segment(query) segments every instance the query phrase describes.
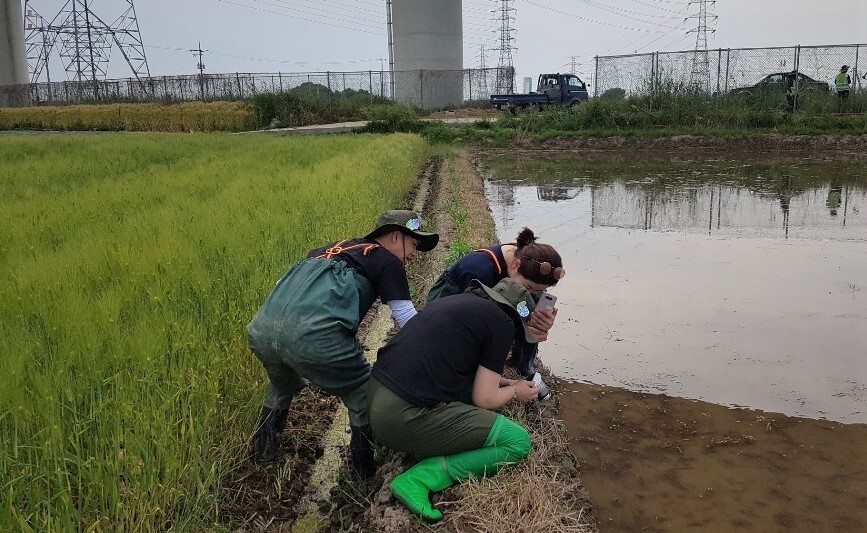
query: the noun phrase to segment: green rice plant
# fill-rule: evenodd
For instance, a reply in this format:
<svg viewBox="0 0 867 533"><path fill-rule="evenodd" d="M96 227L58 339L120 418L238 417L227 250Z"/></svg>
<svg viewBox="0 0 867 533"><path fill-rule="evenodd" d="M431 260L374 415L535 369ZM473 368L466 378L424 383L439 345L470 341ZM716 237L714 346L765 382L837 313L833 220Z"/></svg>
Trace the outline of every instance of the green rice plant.
<svg viewBox="0 0 867 533"><path fill-rule="evenodd" d="M106 134L102 135L5 137L0 140L0 273L0 346L0 443L1 531L48 531L105 530L138 531L209 528L218 521L217 487L229 470L246 456L248 438L263 391L264 372L246 347L244 327L282 272L311 248L334 240L366 234L380 211L398 206L413 186L427 149L418 136L275 137L259 135Z"/></svg>

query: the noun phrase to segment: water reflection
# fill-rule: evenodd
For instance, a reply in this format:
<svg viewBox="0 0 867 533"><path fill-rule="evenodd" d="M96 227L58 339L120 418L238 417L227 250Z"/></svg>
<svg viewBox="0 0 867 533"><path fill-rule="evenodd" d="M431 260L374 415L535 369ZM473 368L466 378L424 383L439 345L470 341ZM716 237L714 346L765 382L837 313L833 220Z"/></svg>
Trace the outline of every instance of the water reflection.
<svg viewBox="0 0 867 533"><path fill-rule="evenodd" d="M579 194L581 189L578 187L554 186L537 186L537 199L545 201L554 201L554 202L574 199Z"/></svg>
<svg viewBox="0 0 867 533"><path fill-rule="evenodd" d="M558 374L567 378L803 416L867 423L867 327L867 309L863 289L867 284L867 177L863 168L847 165L746 164L735 162L609 165L493 160L486 190L500 237L506 239L527 225L560 251L574 276L569 276L553 290L560 298L559 325L543 348L542 359Z"/></svg>
<svg viewBox="0 0 867 533"><path fill-rule="evenodd" d="M858 228L867 229L867 219L862 215L865 204L865 175L845 180L828 174L853 172L845 167L827 168L822 173L805 176L793 176L799 169L794 167L781 169L773 167L716 164L669 170L669 175L656 167L647 168L644 175L636 175L636 167L617 167L613 169L574 171L569 175L548 170L534 170L525 163L519 170L521 181L510 180L508 170L504 180L498 169L489 185L489 193L502 205L511 207L516 204L515 190L539 179L551 180L553 175L556 183L534 184L537 200L558 202L572 200L583 192L590 196L590 227L611 227L663 231L699 231L713 234L847 239L863 237L856 232L839 230L853 224ZM506 209L502 215L508 219L513 216L512 210ZM806 173L813 169L801 169Z"/></svg>
<svg viewBox="0 0 867 533"><path fill-rule="evenodd" d="M867 169L847 164L807 165L729 162L634 164L623 158L616 164L492 159L486 191L500 238L509 239L526 225L559 250L569 273L554 289L560 310L549 340L540 346L541 359L558 377L560 410L603 531L863 531L867 524L867 425L867 250Z"/></svg>

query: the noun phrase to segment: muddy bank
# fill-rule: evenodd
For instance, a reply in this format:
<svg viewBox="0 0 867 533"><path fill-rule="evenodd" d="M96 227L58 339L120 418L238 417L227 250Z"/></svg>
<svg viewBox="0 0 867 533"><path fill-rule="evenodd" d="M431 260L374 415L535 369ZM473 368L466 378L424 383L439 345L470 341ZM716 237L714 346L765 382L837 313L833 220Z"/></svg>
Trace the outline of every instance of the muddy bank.
<svg viewBox="0 0 867 533"><path fill-rule="evenodd" d="M789 161L867 161L867 135L802 135L755 134L739 136L702 136L684 135L661 137L561 137L538 141L528 137L514 140L507 150L482 148L480 152L535 152L581 153L590 161L612 161L634 159L651 161L658 160L669 160L673 157L706 159L711 158L729 157L747 160L764 160L771 159Z"/></svg>
<svg viewBox="0 0 867 533"><path fill-rule="evenodd" d="M845 424L830 421L800 418L748 409L731 409L717 404L582 383L563 383L563 415L569 425L571 448L579 459L586 482L593 488L601 530L611 532L652 531L864 531L867 525L867 425Z"/></svg>
<svg viewBox="0 0 867 533"><path fill-rule="evenodd" d="M434 495L433 500L445 514L444 520L436 525L436 529L444 531L547 531L596 532L590 498L582 484L576 460L569 449L564 428L558 416L558 401L506 407L504 413L524 425L532 434L534 451L527 463L489 479L470 481ZM495 228L484 192L483 182L477 164L467 152L461 151L456 157L443 160L432 183L430 200L426 202L425 213L432 218L441 237L440 245L412 268L411 279L423 296L446 264L451 243L459 241L477 248L497 241ZM335 512L329 527L331 531L413 532L431 530L430 526L422 524L391 496L387 483L415 462L406 456L383 450L382 464L373 481L363 486L348 481L333 491ZM467 220L469 224L456 225L455 218ZM416 305L423 306L423 298L416 298Z"/></svg>

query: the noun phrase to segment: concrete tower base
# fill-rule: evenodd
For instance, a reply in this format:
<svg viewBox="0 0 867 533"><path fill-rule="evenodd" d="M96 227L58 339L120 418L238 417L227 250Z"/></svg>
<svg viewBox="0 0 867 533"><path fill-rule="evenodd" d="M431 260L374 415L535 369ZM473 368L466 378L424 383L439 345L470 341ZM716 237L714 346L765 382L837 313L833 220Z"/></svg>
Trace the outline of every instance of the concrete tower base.
<svg viewBox="0 0 867 533"><path fill-rule="evenodd" d="M397 0L392 2L392 26L394 46L394 97L399 102L427 109L458 105L463 101L462 14L462 0Z"/></svg>
<svg viewBox="0 0 867 533"><path fill-rule="evenodd" d="M23 105L20 97L15 97L19 93L27 94L26 88L15 88L7 86L22 85L27 85L29 81L24 33L24 21L21 0L0 0L0 107L15 105Z"/></svg>

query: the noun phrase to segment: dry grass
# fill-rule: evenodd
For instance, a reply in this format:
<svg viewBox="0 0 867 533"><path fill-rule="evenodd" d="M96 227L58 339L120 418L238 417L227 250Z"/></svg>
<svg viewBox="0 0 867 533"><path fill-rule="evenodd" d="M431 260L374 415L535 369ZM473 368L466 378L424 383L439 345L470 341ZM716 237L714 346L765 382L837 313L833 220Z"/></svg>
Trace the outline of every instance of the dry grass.
<svg viewBox="0 0 867 533"><path fill-rule="evenodd" d="M556 418L556 400L549 403L538 402L524 406L511 406L502 413L529 429L533 443L533 451L526 462L490 478L472 479L449 491L457 497L453 500L440 502L446 516L444 525L455 531L576 532L592 532L596 530L593 521L591 504L579 478L577 468L569 449L562 422Z"/></svg>
<svg viewBox="0 0 867 533"><path fill-rule="evenodd" d="M91 130L108 131L200 132L223 131L243 131L253 128L253 123L248 105L241 102L190 102L181 104L164 105L149 103L10 108L0 109L0 130L21 130L87 131Z"/></svg>

